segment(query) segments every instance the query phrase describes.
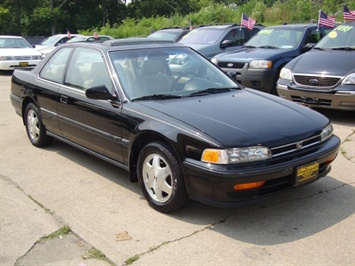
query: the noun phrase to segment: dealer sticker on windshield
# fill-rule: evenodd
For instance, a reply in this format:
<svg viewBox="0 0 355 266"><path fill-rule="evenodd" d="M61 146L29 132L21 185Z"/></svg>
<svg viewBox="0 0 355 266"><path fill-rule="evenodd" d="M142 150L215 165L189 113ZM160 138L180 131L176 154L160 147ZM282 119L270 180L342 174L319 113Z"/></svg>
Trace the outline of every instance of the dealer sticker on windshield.
<svg viewBox="0 0 355 266"><path fill-rule="evenodd" d="M318 174L319 167L319 163L318 162L314 162L316 163L313 163L301 166L296 169L296 186L300 185L313 179L317 178Z"/></svg>

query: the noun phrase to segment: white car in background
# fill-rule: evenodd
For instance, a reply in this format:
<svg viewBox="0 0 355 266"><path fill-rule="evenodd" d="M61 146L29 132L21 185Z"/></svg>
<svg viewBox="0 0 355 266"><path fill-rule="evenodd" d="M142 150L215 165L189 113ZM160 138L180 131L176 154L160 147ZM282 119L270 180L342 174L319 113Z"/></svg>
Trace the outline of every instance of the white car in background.
<svg viewBox="0 0 355 266"><path fill-rule="evenodd" d="M41 60L41 54L32 47L24 38L17 36L10 36L0 35L0 70L12 70L20 68L23 69L31 69L35 67Z"/></svg>
<svg viewBox="0 0 355 266"><path fill-rule="evenodd" d="M34 46L35 50L36 50L42 54L42 57L44 57L49 53L56 47L61 44L65 43L72 38L76 37L77 36L82 36L84 35L74 34L69 35L67 34L58 34L49 37L44 40L39 44Z"/></svg>

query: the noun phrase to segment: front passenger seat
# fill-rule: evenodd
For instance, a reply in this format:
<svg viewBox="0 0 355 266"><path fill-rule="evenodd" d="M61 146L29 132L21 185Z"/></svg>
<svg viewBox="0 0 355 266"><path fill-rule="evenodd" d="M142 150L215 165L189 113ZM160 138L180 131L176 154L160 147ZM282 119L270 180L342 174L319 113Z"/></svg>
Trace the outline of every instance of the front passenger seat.
<svg viewBox="0 0 355 266"><path fill-rule="evenodd" d="M148 94L148 95L155 94L162 94L169 93L171 90L172 82L170 78L164 72L164 66L162 62L158 60L147 60L143 62L141 70L142 75L140 79L141 86L143 86Z"/></svg>

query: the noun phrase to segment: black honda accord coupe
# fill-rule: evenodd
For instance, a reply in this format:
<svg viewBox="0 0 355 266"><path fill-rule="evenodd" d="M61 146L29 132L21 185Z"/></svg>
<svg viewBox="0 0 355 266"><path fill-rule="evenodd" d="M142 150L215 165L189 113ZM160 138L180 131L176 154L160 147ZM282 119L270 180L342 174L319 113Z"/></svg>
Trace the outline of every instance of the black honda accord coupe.
<svg viewBox="0 0 355 266"><path fill-rule="evenodd" d="M150 205L156 210L167 213L175 211L186 205L190 199L219 207L226 207L260 200L280 192L306 185L328 174L339 149L340 141L333 133L332 125L326 117L308 108L283 99L238 85L218 68L191 48L171 42L137 38L107 41L103 43L75 43L61 45L52 52L32 71L15 70L12 77L11 100L17 114L21 116L31 143L38 147L49 145L54 138L72 145L128 171L131 180L139 182L142 192Z"/></svg>

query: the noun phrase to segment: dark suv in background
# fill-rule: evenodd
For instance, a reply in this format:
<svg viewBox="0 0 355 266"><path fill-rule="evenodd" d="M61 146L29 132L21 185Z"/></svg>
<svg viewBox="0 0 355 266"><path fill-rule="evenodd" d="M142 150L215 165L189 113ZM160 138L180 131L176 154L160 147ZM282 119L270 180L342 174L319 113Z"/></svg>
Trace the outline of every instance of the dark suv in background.
<svg viewBox="0 0 355 266"><path fill-rule="evenodd" d="M196 28L191 31L178 42L188 46L189 46L200 53L206 57L210 59L215 55L242 46L246 42L264 27L260 25L255 25L252 31L245 27L238 24L229 25L201 26Z"/></svg>
<svg viewBox="0 0 355 266"><path fill-rule="evenodd" d="M331 31L331 29L327 29L321 26L318 30L317 24L311 24L307 25L301 24L293 25L283 25L267 27L258 32L254 37L245 44L243 48L217 55L211 61L219 66L223 71L228 72L235 77L236 81L247 87L270 93L276 94L276 84L280 71L283 66L294 58L305 52L309 51L321 38Z"/></svg>

